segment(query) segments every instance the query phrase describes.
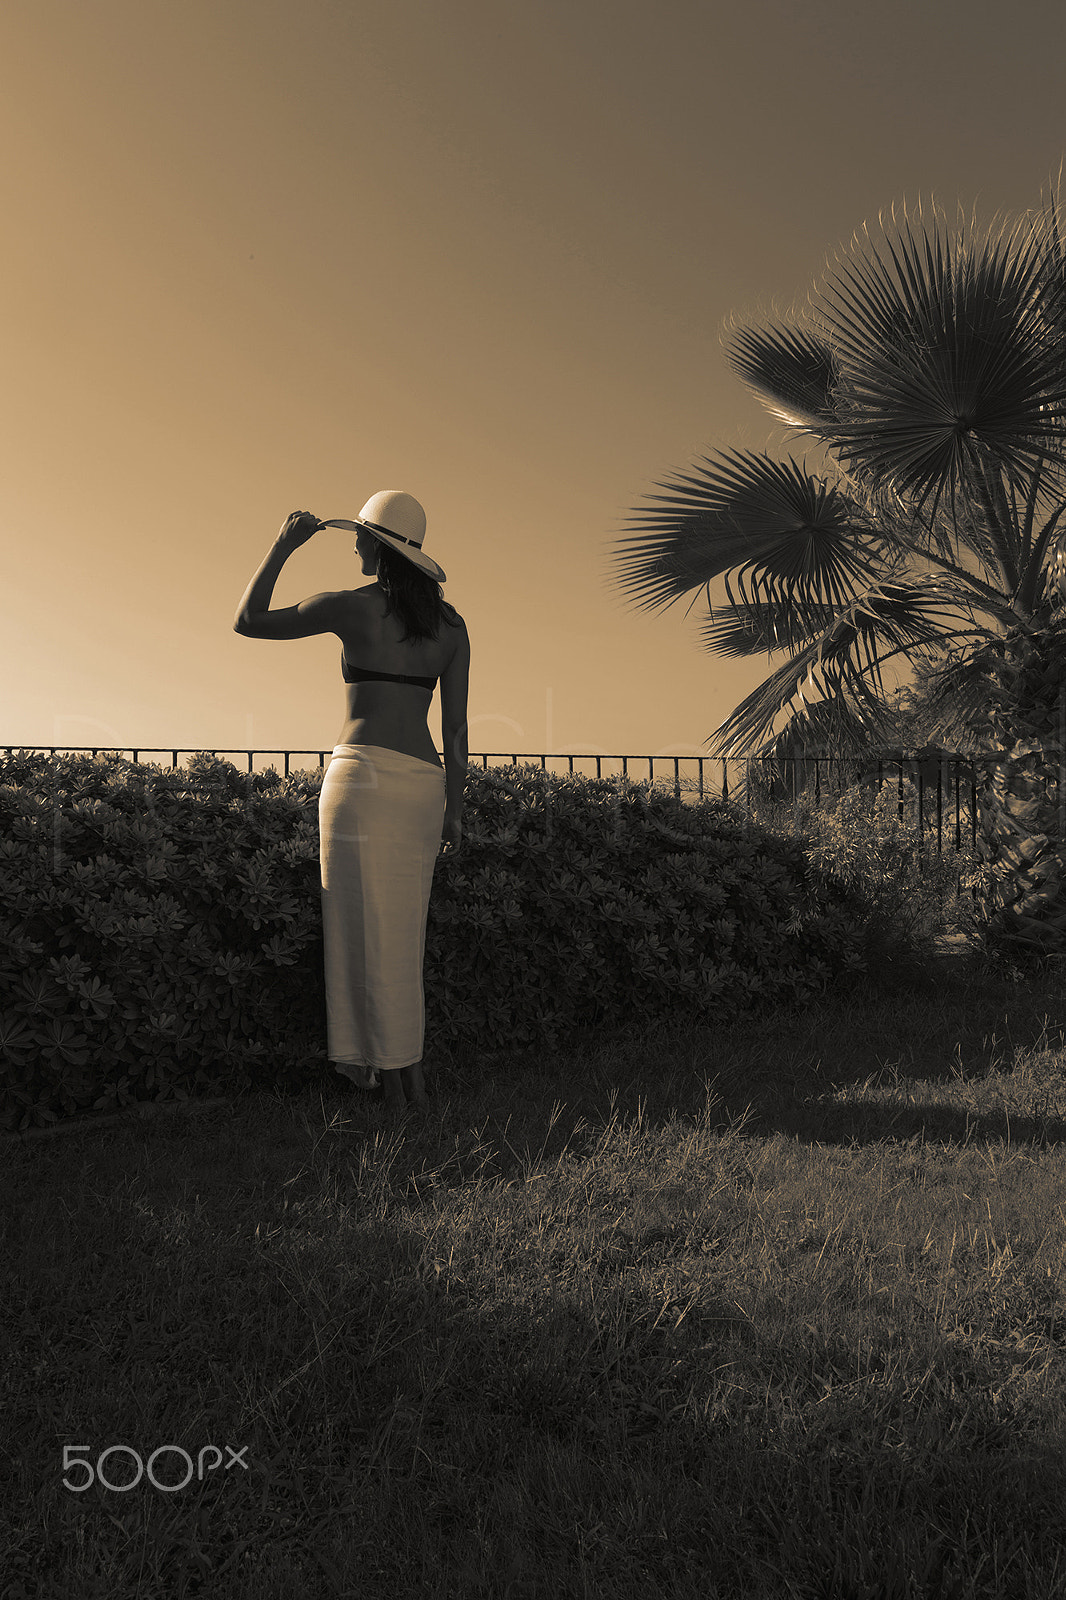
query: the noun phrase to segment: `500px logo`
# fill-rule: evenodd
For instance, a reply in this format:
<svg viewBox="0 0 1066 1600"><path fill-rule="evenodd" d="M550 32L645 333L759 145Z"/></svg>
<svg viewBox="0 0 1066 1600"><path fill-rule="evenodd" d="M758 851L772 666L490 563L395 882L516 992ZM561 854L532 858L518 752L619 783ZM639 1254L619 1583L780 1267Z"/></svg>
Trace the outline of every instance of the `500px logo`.
<svg viewBox="0 0 1066 1600"><path fill-rule="evenodd" d="M85 1467L88 1477L84 1483L73 1483L65 1476L62 1481L67 1490L78 1493L84 1492L97 1480L104 1488L118 1492L127 1492L138 1484L146 1470L139 1452L127 1445L115 1444L102 1451L96 1459L95 1473L91 1462L72 1453L91 1450L89 1445L64 1445L63 1450L63 1468L69 1472L71 1468ZM173 1444L165 1444L152 1452L147 1464L147 1477L152 1485L163 1492L174 1492L185 1487L193 1478L194 1466L192 1458L183 1448ZM187 1464L187 1474L181 1482L170 1484L158 1481L154 1473L156 1459L167 1453L174 1453L182 1456ZM137 1467L137 1474L131 1481L123 1483L109 1482L104 1473L104 1464L108 1456L123 1452L132 1457ZM213 1454L214 1460L208 1462L207 1471L215 1470L222 1462L222 1455L217 1446L210 1444L199 1450L195 1475L201 1481L204 1475L205 1458ZM225 1448L230 1459L225 1464L226 1471L238 1464L247 1472L247 1464L243 1459L247 1445L236 1452L228 1444Z"/></svg>

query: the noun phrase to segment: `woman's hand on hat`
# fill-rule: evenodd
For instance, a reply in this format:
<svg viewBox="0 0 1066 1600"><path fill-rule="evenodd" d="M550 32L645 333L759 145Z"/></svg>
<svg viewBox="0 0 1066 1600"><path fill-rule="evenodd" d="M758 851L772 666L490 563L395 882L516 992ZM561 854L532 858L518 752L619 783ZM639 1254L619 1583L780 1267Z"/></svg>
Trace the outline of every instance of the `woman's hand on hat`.
<svg viewBox="0 0 1066 1600"><path fill-rule="evenodd" d="M319 519L309 512L297 511L290 514L280 530L277 542L290 550L297 548L308 542L323 525Z"/></svg>

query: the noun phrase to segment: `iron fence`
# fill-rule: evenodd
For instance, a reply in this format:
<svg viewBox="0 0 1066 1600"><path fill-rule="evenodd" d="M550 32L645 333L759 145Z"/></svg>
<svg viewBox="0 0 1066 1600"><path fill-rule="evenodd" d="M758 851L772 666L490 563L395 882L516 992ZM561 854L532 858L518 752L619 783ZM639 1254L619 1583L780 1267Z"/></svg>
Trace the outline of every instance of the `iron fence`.
<svg viewBox="0 0 1066 1600"><path fill-rule="evenodd" d="M937 852L943 849L945 772L948 792L955 787L954 851L962 849L963 781L969 789L967 827L972 843L976 844L978 813L978 767L1004 760L1002 753L987 752L965 756L903 751L900 755L873 755L867 760L822 756L770 757L748 756L677 756L476 752L468 759L481 761L485 771L491 758L514 766L538 762L544 771L548 761L567 761L570 776L574 775L574 761L595 761L596 777L601 779L603 762L621 762L621 776L630 777L629 764L648 762L648 780L655 785L655 762L672 762L674 797L696 803L705 799L738 797L748 806L753 796L772 802L799 805L802 796L818 806L826 789L840 793L844 774L847 782L876 779L878 795L887 777L896 777L898 819L903 820L908 784L917 790L916 831L922 840L933 832L933 817L926 818L926 795L935 788L936 811L935 824ZM130 755L134 764L149 756L170 754L172 770L179 766L179 755L209 754L214 757L247 757L247 772L252 773L256 756L282 756L286 778L292 773L291 757L316 756L318 768L325 768L327 750L188 750L178 747L47 747L5 746L0 751L55 754ZM680 772L681 762L697 764L696 782ZM1066 781L1059 780L1059 806L1066 809ZM730 782L730 768L744 767L744 778ZM720 773L720 787L714 781L716 770Z"/></svg>

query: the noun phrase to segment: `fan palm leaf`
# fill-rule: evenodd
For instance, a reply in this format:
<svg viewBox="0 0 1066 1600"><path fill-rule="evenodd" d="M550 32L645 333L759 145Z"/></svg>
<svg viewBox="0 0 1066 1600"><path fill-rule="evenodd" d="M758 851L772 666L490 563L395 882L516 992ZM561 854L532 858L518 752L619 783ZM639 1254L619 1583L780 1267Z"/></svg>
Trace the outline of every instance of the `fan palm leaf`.
<svg viewBox="0 0 1066 1600"><path fill-rule="evenodd" d="M1047 334L1053 314L1041 234L1025 223L982 241L943 234L936 224L918 239L905 212L897 237L877 247L864 229L868 249L840 258L816 304L816 315L833 349L839 374L834 404L839 421L835 444L844 463L855 462L919 506L947 491L952 500L971 485L971 470L983 461L996 463L1014 480L1032 471L1042 455L1063 459L1063 430L1066 425L1066 350Z"/></svg>
<svg viewBox="0 0 1066 1600"><path fill-rule="evenodd" d="M793 649L823 631L829 617L856 597L856 583L868 583L880 577L889 555L866 516L832 484L808 474L792 460L786 465L760 454L726 452L717 464L705 456L703 465L658 485L673 492L645 497L659 504L629 518L629 525L645 531L620 542L637 548L621 558L623 588L644 597L636 602L643 610L670 604L693 588L706 587L717 577L723 577L729 601L753 633L752 649ZM728 575L732 570L742 600L738 608Z"/></svg>
<svg viewBox="0 0 1066 1600"><path fill-rule="evenodd" d="M1066 244L1059 218L1057 189L1061 188L1063 166L1060 162L1058 182L1037 223L1042 245L1040 277L1045 310L1052 336L1060 342L1066 341Z"/></svg>
<svg viewBox="0 0 1066 1600"><path fill-rule="evenodd" d="M742 702L716 732L710 753L720 755L745 753L760 739L771 745L770 732L777 717L799 697L801 705L793 711L790 721L809 743L813 740L812 706L827 706L817 714L826 741L817 747L819 754L856 754L871 749L871 739L884 737L888 717L880 665L894 656L942 644L945 639L984 635L984 629L950 628L960 608L960 599L952 586L928 580L920 584L888 583L873 587L840 609L828 625ZM718 653L744 653L740 649L725 650L718 641ZM877 679L878 693L874 693L867 680Z"/></svg>
<svg viewBox="0 0 1066 1600"><path fill-rule="evenodd" d="M833 401L838 375L831 345L811 329L777 323L763 329L741 328L734 334L726 359L750 389L759 396L773 416L790 426L827 439L832 438L839 423Z"/></svg>
<svg viewBox="0 0 1066 1600"><path fill-rule="evenodd" d="M878 520L823 478L809 475L792 459L785 465L760 454L727 452L660 486L675 492L646 497L656 503L629 520L645 532L626 541L634 550L621 558L623 586L644 597L636 602L646 610L669 604L693 588L707 587L709 619L703 630L704 643L713 653L731 658L788 650L794 658L748 698L718 731L714 749L719 754L767 734L775 718L808 681L812 664L828 665L834 693L847 680L869 714L871 707L861 675L875 673L880 684L879 661L959 636L949 625L962 610L972 624L975 608L1008 625L1017 618L1003 591L943 558L946 575L893 584L907 558L906 531L886 518ZM722 576L730 606L714 608L709 599L710 582Z"/></svg>

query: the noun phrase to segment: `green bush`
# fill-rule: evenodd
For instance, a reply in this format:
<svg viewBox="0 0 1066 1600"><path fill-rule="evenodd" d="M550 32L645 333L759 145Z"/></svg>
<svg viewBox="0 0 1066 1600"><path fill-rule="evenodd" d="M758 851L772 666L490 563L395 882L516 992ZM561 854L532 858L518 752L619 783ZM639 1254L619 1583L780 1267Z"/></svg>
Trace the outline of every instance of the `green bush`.
<svg viewBox="0 0 1066 1600"><path fill-rule="evenodd" d="M171 772L110 757L42 757L20 753L0 762L0 1059L3 1075L0 1116L7 1127L24 1126L87 1108L101 1109L135 1100L238 1090L253 1084L302 1082L308 1046L315 1049L324 1002L318 893L317 790L302 775L283 783L274 772L243 779L229 764L199 755L186 770Z"/></svg>
<svg viewBox="0 0 1066 1600"><path fill-rule="evenodd" d="M556 777L531 764L468 774L462 853L434 885L426 952L427 1029L431 1013L438 1034L460 1036L482 1046L499 1042L501 1016L513 1047L553 1042L575 1026L591 1026L637 1007L642 1019L675 1014L682 1005L706 1016L733 1016L752 1006L805 1000L828 984L866 973L866 908L841 881L812 867L800 842L772 837L721 799L686 807L660 791L624 780Z"/></svg>
<svg viewBox="0 0 1066 1600"><path fill-rule="evenodd" d="M174 772L112 756L44 757L21 752L0 761L0 1067L0 1119L9 1129L138 1100L273 1087L296 1089L327 1066L316 815L322 773L241 775L230 763L201 754ZM689 807L643 784L556 776L529 766L468 771L462 849L438 860L427 929L425 972L428 1039L447 1050L500 1044L551 1048L575 1029L632 1013L644 1020L691 1007L698 1016L733 1016L752 1006L803 1003L831 983L858 981L866 971L873 937L866 903L838 874L813 864L800 840L776 837L721 800Z"/></svg>
<svg viewBox="0 0 1066 1600"><path fill-rule="evenodd" d="M918 794L913 785L904 786L903 815L899 816L899 793L895 782L884 782L878 790L873 783L852 785L841 793L823 795L817 803L808 795L794 807L756 801L752 809L760 824L779 836L795 832L803 837L811 860L821 870L835 874L869 905L871 943L881 956L920 953L948 922L974 932L971 890L981 877L980 862L964 822L960 851L954 850L953 825L945 823L942 849L937 849L926 814L924 838L919 838L917 827Z"/></svg>

